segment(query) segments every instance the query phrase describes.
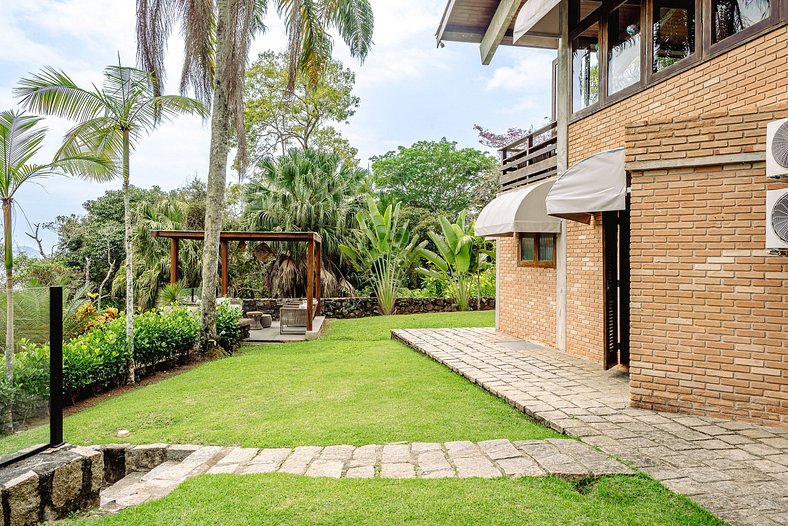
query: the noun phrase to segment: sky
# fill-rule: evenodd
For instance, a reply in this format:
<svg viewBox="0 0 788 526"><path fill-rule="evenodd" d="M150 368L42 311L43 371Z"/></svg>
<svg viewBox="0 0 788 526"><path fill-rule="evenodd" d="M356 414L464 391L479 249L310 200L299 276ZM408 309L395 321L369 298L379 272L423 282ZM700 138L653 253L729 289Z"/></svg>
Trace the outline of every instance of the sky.
<svg viewBox="0 0 788 526"><path fill-rule="evenodd" d="M355 93L362 101L354 118L338 127L357 149L365 167L370 157L422 140L438 140L443 137L457 142L460 147L480 147L474 123L496 131L543 124L550 111L551 62L555 56L553 51L500 47L491 65L482 67L477 44L446 43L444 49L436 46L435 33L447 0L370 0L375 14L375 45L363 65L352 58L341 40L336 41L333 55L357 73ZM19 108L11 92L20 77L37 72L47 65L62 69L80 85L100 84L105 65L117 64L119 55L124 65L135 65L135 0L3 0L3 30L0 37L0 110ZM141 142L131 158L131 184L142 187L159 186L166 190L178 187L194 177L206 178L210 137L208 124L195 117L182 117L159 128ZM17 195L14 235L15 245L35 245L24 233L33 231L28 225L53 221L58 215L83 214L82 203L121 186L119 181L99 185L58 176L23 189ZM254 40L250 60L263 51L284 49L286 42L282 23L273 15L268 22L268 32ZM49 117L44 121L49 131L44 148L34 162L49 162L70 123ZM182 44L176 34L169 43L166 69L170 73L164 92L176 93L182 57ZM45 250L50 250L57 240L53 232L43 231Z"/></svg>

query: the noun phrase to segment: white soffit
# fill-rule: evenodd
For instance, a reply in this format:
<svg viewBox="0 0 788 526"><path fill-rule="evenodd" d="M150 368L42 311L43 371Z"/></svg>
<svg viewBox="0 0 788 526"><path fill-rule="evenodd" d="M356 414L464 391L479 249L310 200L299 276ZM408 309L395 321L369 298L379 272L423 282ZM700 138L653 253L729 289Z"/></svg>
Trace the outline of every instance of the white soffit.
<svg viewBox="0 0 788 526"><path fill-rule="evenodd" d="M527 0L521 9L516 19L513 34L513 43L517 45L537 47L549 47L544 44L550 42L550 47L557 48L560 35L560 28L559 5L562 0Z"/></svg>
<svg viewBox="0 0 788 526"><path fill-rule="evenodd" d="M559 176L546 198L547 213L552 216L588 223L592 214L596 212L626 210L626 195L627 191L624 148L618 148L593 155L577 163Z"/></svg>
<svg viewBox="0 0 788 526"><path fill-rule="evenodd" d="M542 233L560 233L561 220L547 215L545 205L545 199L555 180L544 180L501 194L488 204L481 212L475 224L475 234L479 236L494 237L507 237L519 232Z"/></svg>

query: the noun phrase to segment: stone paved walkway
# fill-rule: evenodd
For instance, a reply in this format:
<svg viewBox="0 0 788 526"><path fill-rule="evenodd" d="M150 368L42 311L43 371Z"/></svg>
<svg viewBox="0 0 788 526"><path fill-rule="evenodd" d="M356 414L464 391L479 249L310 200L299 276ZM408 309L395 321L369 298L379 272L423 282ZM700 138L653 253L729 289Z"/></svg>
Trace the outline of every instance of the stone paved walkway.
<svg viewBox="0 0 788 526"><path fill-rule="evenodd" d="M586 444L572 439L547 439L522 441L492 440L476 443L465 441L438 443L406 443L360 446L340 445L324 447L304 446L293 448L260 449L232 447L151 445L134 448L149 454L154 449L161 449L161 459L165 461L151 470L131 473L101 493L101 508L108 513L162 497L172 491L187 478L202 474L226 474L285 473L318 477L347 478L383 478L512 477L552 475L577 481L609 474L634 474L633 470Z"/></svg>
<svg viewBox="0 0 788 526"><path fill-rule="evenodd" d="M788 428L759 426L741 422L628 408L628 378L620 373L602 371L597 364L482 328L478 329L392 330L392 337L429 356L557 431L580 437L584 441L646 472L677 493L685 494L719 517L733 524L767 526L788 524Z"/></svg>

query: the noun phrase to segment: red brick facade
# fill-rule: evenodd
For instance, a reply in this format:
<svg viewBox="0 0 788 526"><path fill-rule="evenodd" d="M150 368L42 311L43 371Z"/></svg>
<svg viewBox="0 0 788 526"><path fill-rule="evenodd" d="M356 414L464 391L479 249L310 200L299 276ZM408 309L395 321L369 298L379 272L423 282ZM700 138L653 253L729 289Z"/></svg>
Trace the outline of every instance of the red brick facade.
<svg viewBox="0 0 788 526"><path fill-rule="evenodd" d="M766 180L763 161L676 168L694 158L764 151L766 122L788 115L788 27L784 26L569 125L568 144L570 165L600 151L626 145L628 164L657 160L674 166L632 172L632 269L631 376L633 405L657 409L736 417L753 421L788 423L788 258L764 255L765 190L782 186ZM603 350L603 290L601 220L594 225L567 222L567 352L601 362ZM553 345L555 340L556 275L554 270L516 268L516 240L499 241L500 289L500 329L517 336Z"/></svg>
<svg viewBox="0 0 788 526"><path fill-rule="evenodd" d="M765 249L765 190L788 187L788 183L772 183L766 178L764 161L731 164L633 171L631 202L632 225L631 256L632 282L631 359L630 378L633 405L653 409L726 416L755 421L788 424L788 257L767 256ZM641 122L627 127L627 162L672 160L678 151L686 159L764 151L767 121L788 117L788 104L778 108L758 108L755 113L734 110L695 118Z"/></svg>

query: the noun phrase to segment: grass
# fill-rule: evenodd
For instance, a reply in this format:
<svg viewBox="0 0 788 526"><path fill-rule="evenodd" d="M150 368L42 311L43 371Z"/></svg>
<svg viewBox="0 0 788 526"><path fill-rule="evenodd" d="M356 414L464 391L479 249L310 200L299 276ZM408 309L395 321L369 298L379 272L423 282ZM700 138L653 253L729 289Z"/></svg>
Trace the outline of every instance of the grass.
<svg viewBox="0 0 788 526"><path fill-rule="evenodd" d="M617 525L659 526L720 525L724 524L684 497L675 495L653 480L643 476L604 477L581 487L555 478L494 479L392 480L317 479L279 474L267 475L210 475L188 480L168 497L102 519L66 521L64 526L220 525L224 526L284 524L293 525L346 525L433 524L469 525L491 524L502 525Z"/></svg>
<svg viewBox="0 0 788 526"><path fill-rule="evenodd" d="M112 398L65 420L65 438L73 444L95 444L117 442L146 443L185 443L255 447L282 447L302 445L362 444L416 441L484 440L497 438L534 439L558 436L432 360L390 339L390 328L491 326L495 320L492 311L385 317L336 321L330 325L327 336L316 341L293 344L247 347L231 358L210 362L175 377ZM12 451L35 442L46 442L46 429L38 428L0 441L0 451ZM115 437L119 429L128 429L132 436L122 439Z"/></svg>

